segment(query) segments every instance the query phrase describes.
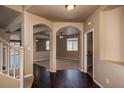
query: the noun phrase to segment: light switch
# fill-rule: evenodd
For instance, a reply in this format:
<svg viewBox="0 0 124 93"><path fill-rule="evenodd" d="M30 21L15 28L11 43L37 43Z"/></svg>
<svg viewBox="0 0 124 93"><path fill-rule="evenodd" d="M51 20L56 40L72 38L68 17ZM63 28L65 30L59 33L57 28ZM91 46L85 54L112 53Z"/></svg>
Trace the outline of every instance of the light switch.
<svg viewBox="0 0 124 93"><path fill-rule="evenodd" d="M32 50L30 49L32 48L28 47L28 51Z"/></svg>

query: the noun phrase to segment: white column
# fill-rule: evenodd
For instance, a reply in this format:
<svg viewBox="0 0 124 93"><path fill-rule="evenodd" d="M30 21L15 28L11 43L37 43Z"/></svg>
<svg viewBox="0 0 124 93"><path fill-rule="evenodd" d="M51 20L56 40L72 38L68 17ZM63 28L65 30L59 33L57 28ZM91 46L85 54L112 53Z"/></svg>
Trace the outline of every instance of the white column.
<svg viewBox="0 0 124 93"><path fill-rule="evenodd" d="M51 43L50 46L51 44L50 48L51 46L50 55L50 71L52 72L56 72L56 33L57 32L53 31L52 30L50 38L51 39Z"/></svg>
<svg viewBox="0 0 124 93"><path fill-rule="evenodd" d="M25 13L23 15L24 19L23 20L22 35L23 35L22 40L22 45L24 48L24 75L27 75L32 74L33 76L33 22L31 21L30 23L30 19L31 20L29 16L30 16L28 12L27 13L25 9L23 13Z"/></svg>

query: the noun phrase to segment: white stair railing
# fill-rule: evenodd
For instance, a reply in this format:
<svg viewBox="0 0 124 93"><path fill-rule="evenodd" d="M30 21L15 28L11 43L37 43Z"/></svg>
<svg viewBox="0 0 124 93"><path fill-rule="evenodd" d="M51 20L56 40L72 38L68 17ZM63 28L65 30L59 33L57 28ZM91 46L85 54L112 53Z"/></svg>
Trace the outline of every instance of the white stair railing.
<svg viewBox="0 0 124 93"><path fill-rule="evenodd" d="M22 47L15 47L10 45L10 43L9 43L3 39L1 37L0 40L0 74L8 76L11 78L15 79L20 81L20 87L22 88L24 87L23 82L24 82L23 78L24 80L23 68L24 64L23 66L24 60L23 58L24 54L24 48Z"/></svg>

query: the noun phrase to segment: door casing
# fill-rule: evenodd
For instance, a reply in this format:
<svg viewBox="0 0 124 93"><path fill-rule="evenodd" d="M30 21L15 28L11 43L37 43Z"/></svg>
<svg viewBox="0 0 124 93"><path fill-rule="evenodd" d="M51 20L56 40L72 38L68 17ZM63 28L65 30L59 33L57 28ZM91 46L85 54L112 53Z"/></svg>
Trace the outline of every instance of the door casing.
<svg viewBox="0 0 124 93"><path fill-rule="evenodd" d="M91 33L92 31L93 41L93 62L92 60L93 64L93 80L94 78L94 66L95 68L94 63L94 28L93 28L89 30L84 33L84 72L87 73L87 37L88 33Z"/></svg>

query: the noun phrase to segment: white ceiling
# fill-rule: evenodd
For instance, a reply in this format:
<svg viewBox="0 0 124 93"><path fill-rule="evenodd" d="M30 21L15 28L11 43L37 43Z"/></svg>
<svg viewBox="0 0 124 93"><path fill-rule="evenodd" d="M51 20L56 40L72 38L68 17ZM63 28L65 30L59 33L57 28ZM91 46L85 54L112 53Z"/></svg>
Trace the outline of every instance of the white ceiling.
<svg viewBox="0 0 124 93"><path fill-rule="evenodd" d="M34 5L32 6L26 6L28 7L27 11L28 11L39 16L43 17L52 21L61 21L61 22L65 21L68 22L66 21L73 22L81 22L83 21L93 13L96 9L97 8L100 6L96 5L76 5L75 9L71 11L67 11L67 10L64 5Z"/></svg>

